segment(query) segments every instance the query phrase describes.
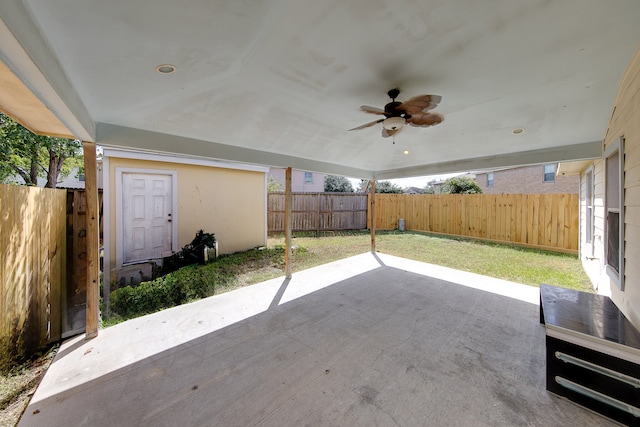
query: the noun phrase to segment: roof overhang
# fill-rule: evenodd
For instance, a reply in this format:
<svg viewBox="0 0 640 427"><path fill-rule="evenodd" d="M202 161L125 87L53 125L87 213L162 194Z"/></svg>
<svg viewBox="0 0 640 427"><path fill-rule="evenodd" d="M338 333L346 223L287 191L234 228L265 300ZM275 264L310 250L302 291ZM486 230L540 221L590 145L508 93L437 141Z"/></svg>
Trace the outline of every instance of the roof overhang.
<svg viewBox="0 0 640 427"><path fill-rule="evenodd" d="M110 146L269 166L286 167L354 177L386 179L601 157L601 142L609 119L621 75L640 43L640 2L626 0L613 7L598 0L533 0L525 3L495 0L478 3L465 0L427 1L400 6L392 0L383 0L374 7L365 0L336 5L309 0L260 2L249 7L231 0L172 2L106 2L99 0L6 0L0 3L0 79L8 89L0 99L0 108L35 132L76 138ZM408 127L394 138L382 138L380 124L354 132L347 130L376 118L357 109L362 104L382 107L390 100L385 92L399 86L401 101L422 93L440 94L444 98L436 110L446 118L442 124L428 128ZM176 72L165 75L156 72L157 65L166 63L176 65Z"/></svg>

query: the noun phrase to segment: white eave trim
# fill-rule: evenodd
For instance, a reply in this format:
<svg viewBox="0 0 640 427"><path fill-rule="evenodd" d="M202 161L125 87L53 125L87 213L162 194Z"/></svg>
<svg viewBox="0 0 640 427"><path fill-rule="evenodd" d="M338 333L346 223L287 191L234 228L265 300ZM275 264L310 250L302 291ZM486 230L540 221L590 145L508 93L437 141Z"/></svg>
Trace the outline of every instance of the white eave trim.
<svg viewBox="0 0 640 427"><path fill-rule="evenodd" d="M0 47L0 58L7 66L23 83L59 120L75 137L83 141L95 141L95 125L88 112L51 51L42 38L21 2L1 0L0 5L0 11L3 18L0 18L0 37L3 41ZM40 69L45 69L47 73L46 77ZM7 17L11 18L11 25L7 22ZM13 31L21 32L15 36Z"/></svg>
<svg viewBox="0 0 640 427"><path fill-rule="evenodd" d="M215 160L191 157L187 157L153 153L149 152L108 148L104 147L103 154L103 158L119 158L139 160L182 164L238 170L255 172L268 173L270 167L237 163L225 162Z"/></svg>

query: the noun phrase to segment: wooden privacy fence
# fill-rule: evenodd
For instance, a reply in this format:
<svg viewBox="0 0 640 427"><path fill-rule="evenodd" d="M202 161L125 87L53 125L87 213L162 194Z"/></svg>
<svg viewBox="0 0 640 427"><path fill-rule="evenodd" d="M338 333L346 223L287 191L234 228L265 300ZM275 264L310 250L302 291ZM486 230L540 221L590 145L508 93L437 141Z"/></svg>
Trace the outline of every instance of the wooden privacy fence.
<svg viewBox="0 0 640 427"><path fill-rule="evenodd" d="M579 220L579 194L480 194L428 195L376 194L376 228L380 230L396 229L400 219L404 219L406 230L438 233L513 243L544 249L574 253L578 252Z"/></svg>
<svg viewBox="0 0 640 427"><path fill-rule="evenodd" d="M61 333L61 295L66 285L66 190L60 190L8 185L0 185L0 339L3 345L2 351L9 351L14 355L24 354L42 347L48 342L59 340Z"/></svg>
<svg viewBox="0 0 640 427"><path fill-rule="evenodd" d="M368 196L364 194L350 193L292 193L292 231L323 231L346 230L367 229ZM268 193L268 212L267 216L269 232L281 232L285 230L284 216L285 212L285 198L284 193Z"/></svg>

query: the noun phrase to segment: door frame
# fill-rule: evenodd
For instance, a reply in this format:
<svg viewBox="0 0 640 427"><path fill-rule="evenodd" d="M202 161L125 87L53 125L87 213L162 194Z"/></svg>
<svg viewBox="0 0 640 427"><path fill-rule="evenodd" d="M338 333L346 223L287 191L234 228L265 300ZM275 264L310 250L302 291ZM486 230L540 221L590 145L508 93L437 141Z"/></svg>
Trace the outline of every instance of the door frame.
<svg viewBox="0 0 640 427"><path fill-rule="evenodd" d="M151 175L167 175L171 177L171 190L172 194L171 207L172 211L171 232L171 249L174 253L178 251L178 207L177 198L178 194L177 187L177 171L173 170L117 167L115 171L115 201L116 207L115 211L116 221L116 240L115 244L116 250L116 258L115 263L116 271L126 265L132 265L141 262L123 263L124 247L124 231L122 205L123 188L122 184L123 174L132 173Z"/></svg>

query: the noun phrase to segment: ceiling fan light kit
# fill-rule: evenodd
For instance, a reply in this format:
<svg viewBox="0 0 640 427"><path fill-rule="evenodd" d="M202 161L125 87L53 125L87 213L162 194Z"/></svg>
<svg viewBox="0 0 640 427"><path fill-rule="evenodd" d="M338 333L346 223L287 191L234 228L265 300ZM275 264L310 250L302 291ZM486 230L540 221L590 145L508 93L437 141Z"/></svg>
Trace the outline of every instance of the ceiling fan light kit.
<svg viewBox="0 0 640 427"><path fill-rule="evenodd" d="M382 122L385 129L390 130L397 130L401 128L406 124L406 120L402 117L391 117L386 119Z"/></svg>

